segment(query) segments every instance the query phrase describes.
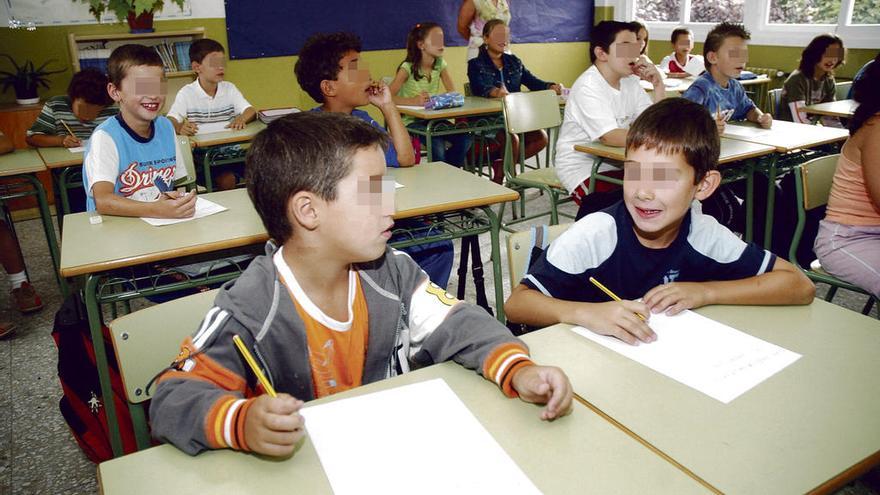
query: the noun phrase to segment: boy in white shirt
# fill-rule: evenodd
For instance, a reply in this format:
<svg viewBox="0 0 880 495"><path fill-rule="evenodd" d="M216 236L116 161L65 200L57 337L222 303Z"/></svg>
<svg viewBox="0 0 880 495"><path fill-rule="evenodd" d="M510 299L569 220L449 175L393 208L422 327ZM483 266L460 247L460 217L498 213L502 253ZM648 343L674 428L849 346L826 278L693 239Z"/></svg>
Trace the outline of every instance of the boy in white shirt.
<svg viewBox="0 0 880 495"><path fill-rule="evenodd" d="M678 78L684 78L690 75L684 68L695 58L703 59L698 55L692 55L691 53L694 47L693 33L689 28L680 27L673 30L671 37L673 52L662 59L660 65L660 69L666 72L669 77Z"/></svg>
<svg viewBox="0 0 880 495"><path fill-rule="evenodd" d="M566 106L556 150L556 172L562 183L578 204L588 194L592 167L595 157L575 150L573 146L598 140L605 145L622 147L625 143L627 129L640 113L652 104L652 100L640 86L639 79L650 81L654 88L653 98L655 102L666 98L663 79L656 67L640 55L637 37L637 27L633 24L614 21L602 21L594 27L591 39L590 56L593 66L580 75L572 87ZM605 166L600 171L610 168Z"/></svg>
<svg viewBox="0 0 880 495"><path fill-rule="evenodd" d="M192 68L198 77L179 91L167 116L178 134L190 136L197 134L200 125L219 123L226 123L225 128L236 130L244 128L248 122L253 121L257 113L233 83L224 80L226 58L223 46L213 39L200 39L192 43L189 50ZM236 183L236 175L243 176L243 169L237 165L240 170L224 170L213 179L219 189L232 189Z"/></svg>

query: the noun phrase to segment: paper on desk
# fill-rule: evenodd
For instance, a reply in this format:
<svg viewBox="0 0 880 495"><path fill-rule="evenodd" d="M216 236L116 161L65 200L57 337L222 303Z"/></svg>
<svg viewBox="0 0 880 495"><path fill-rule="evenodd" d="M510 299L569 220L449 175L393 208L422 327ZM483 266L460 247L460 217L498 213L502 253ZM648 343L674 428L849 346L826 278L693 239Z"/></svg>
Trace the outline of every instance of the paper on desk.
<svg viewBox="0 0 880 495"><path fill-rule="evenodd" d="M221 132L231 130L226 127L231 123L228 121L224 122L219 122L203 123L197 124L198 128L196 135L199 135L211 133Z"/></svg>
<svg viewBox="0 0 880 495"><path fill-rule="evenodd" d="M153 218L141 217L142 220L153 226L162 226L185 222L215 214L227 210L227 208L201 197L196 197L196 204L195 213L193 217L177 219Z"/></svg>
<svg viewBox="0 0 880 495"><path fill-rule="evenodd" d="M512 494L540 494L538 490L441 378L361 396L308 407L301 410L310 439L314 445L333 491L337 495L373 493L467 494L499 493Z"/></svg>
<svg viewBox="0 0 880 495"><path fill-rule="evenodd" d="M693 76L698 76L706 70L704 59L702 56L695 56L690 59L684 68L684 71Z"/></svg>
<svg viewBox="0 0 880 495"><path fill-rule="evenodd" d="M796 361L801 355L752 336L691 311L685 311L675 316L660 314L651 315L649 324L658 337L654 343L631 346L615 338L599 335L581 327L573 327L573 331L599 344L726 404Z"/></svg>
<svg viewBox="0 0 880 495"><path fill-rule="evenodd" d="M725 126L725 130L722 136L724 137L731 136L735 136L745 138L754 138L764 136L773 132L767 129L731 124Z"/></svg>

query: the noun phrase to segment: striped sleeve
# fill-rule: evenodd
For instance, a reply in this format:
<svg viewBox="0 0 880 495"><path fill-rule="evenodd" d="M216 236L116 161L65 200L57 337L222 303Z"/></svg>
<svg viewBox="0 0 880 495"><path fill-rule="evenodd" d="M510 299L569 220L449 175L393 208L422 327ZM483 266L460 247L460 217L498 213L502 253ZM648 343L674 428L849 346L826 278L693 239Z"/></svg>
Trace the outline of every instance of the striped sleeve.
<svg viewBox="0 0 880 495"><path fill-rule="evenodd" d="M51 102L47 101L43 106L41 111L35 122L32 125L27 131L27 136L38 135L57 135L56 126L56 118L52 107Z"/></svg>
<svg viewBox="0 0 880 495"><path fill-rule="evenodd" d="M494 348L487 356L483 365L483 376L495 382L502 390L505 395L512 398L519 396L513 387L512 378L520 369L535 364L531 360L525 347L516 343L507 342Z"/></svg>
<svg viewBox="0 0 880 495"><path fill-rule="evenodd" d="M230 395L225 395L216 401L209 411L205 419L205 435L209 445L212 449L228 448L245 451L250 450L245 440L245 420L248 412L255 399L243 399Z"/></svg>

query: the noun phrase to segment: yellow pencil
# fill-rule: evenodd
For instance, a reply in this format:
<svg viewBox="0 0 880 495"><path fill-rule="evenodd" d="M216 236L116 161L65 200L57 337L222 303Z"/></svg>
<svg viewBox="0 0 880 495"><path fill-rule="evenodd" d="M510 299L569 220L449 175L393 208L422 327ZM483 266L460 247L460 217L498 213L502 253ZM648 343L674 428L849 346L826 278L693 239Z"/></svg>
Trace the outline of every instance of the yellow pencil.
<svg viewBox="0 0 880 495"><path fill-rule="evenodd" d="M621 299L614 293L594 278L590 276L589 280L598 288L615 301L621 301ZM634 313L643 321L647 321L645 316L639 313Z"/></svg>
<svg viewBox="0 0 880 495"><path fill-rule="evenodd" d="M251 368L258 380L263 386L267 394L273 397L277 397L277 394L271 384L261 371L255 360L241 339L238 335L234 335L233 340L237 348Z"/></svg>
<svg viewBox="0 0 880 495"><path fill-rule="evenodd" d="M78 139L77 137L68 125L62 120L60 120L60 121L66 129L72 138L73 137L74 139Z"/></svg>

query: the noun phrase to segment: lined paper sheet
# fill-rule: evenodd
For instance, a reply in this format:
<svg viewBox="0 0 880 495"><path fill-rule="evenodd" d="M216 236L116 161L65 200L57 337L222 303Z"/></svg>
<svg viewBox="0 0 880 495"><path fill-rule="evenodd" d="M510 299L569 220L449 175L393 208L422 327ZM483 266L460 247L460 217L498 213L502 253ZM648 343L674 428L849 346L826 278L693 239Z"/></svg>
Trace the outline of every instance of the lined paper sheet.
<svg viewBox="0 0 880 495"><path fill-rule="evenodd" d="M573 331L599 344L724 403L728 403L799 359L801 355L752 336L691 311L684 311L678 315L652 314L648 323L658 336L654 343L631 346L615 338L596 334L582 327L573 327Z"/></svg>
<svg viewBox="0 0 880 495"><path fill-rule="evenodd" d="M201 197L196 197L196 210L193 217L177 219L155 218L141 217L142 220L153 226L162 226L185 222L215 214L227 210L227 208Z"/></svg>
<svg viewBox="0 0 880 495"><path fill-rule="evenodd" d="M301 410L310 439L314 445L334 493L338 495L375 493L388 494L483 494L490 493L519 494L537 494L541 493L510 458L441 378L361 396L308 407Z"/></svg>

